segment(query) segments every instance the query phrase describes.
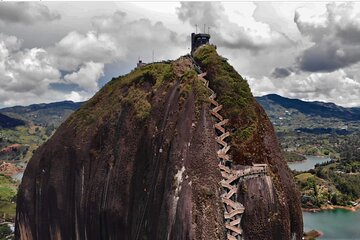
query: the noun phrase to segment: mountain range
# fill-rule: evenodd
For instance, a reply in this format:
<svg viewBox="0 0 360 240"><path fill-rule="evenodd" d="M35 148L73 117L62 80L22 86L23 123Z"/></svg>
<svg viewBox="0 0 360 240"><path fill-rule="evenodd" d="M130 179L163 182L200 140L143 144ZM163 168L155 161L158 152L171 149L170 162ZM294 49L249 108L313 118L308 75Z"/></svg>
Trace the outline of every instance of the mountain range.
<svg viewBox="0 0 360 240"><path fill-rule="evenodd" d="M256 97L256 100L260 103L267 113L272 114L279 110L287 111L291 109L298 112L308 116L326 118L334 118L346 121L356 121L360 120L360 108L347 108L339 106L333 103L329 103L317 101L310 102L297 99L286 98L279 95L274 94L270 94L260 97Z"/></svg>
<svg viewBox="0 0 360 240"><path fill-rule="evenodd" d="M48 126L52 125L56 127L66 120L68 116L80 107L84 103L80 102L63 101L59 102L49 103L34 104L27 106L17 106L0 109L0 125L4 128L10 128L25 124L26 123L32 123L36 125L44 126Z"/></svg>
<svg viewBox="0 0 360 240"><path fill-rule="evenodd" d="M276 122L284 113L296 113L311 117L321 118L330 120L333 119L337 119L344 122L360 120L360 107L347 108L331 103L316 101L305 101L298 99L287 98L276 94L271 94L258 97L256 97L257 102L261 105L270 117L270 118ZM0 127L5 128L10 128L23 125L27 122L32 122L39 125L48 126L52 124L58 126L73 112L77 110L84 102L61 101L61 102L34 104L27 106L17 106L0 109Z"/></svg>
<svg viewBox="0 0 360 240"><path fill-rule="evenodd" d="M13 128L18 126L25 125L25 122L22 120L10 117L6 115L0 113L0 129L3 128Z"/></svg>

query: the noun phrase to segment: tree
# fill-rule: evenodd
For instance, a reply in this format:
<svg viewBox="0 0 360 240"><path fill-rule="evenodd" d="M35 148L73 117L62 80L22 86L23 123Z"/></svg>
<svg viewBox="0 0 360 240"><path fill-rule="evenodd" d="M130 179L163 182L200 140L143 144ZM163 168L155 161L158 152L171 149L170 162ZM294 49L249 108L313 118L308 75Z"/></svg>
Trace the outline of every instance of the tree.
<svg viewBox="0 0 360 240"><path fill-rule="evenodd" d="M337 205L338 204L338 200L337 195L336 193L332 195L331 200L330 200L333 205Z"/></svg>

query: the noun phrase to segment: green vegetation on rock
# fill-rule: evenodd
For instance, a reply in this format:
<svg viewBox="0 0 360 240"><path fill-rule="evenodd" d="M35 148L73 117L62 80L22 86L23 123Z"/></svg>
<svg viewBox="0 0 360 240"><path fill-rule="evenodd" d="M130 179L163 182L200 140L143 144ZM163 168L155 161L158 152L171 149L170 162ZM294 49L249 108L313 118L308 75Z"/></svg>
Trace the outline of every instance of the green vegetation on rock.
<svg viewBox="0 0 360 240"><path fill-rule="evenodd" d="M217 93L219 102L224 105L224 113L230 118L237 118L239 115L246 114L246 118L253 120L255 119L255 115L253 107L253 98L248 84L227 61L226 59L218 55L214 46L208 45L199 48L195 53L194 59L201 64L200 65L206 69L211 88Z"/></svg>
<svg viewBox="0 0 360 240"><path fill-rule="evenodd" d="M192 91L195 94L196 98L196 104L208 103L209 101L209 94L210 94L208 90L201 81L198 80L198 76L197 72L193 69L189 69L189 70L185 72L181 78L181 90L180 88L181 96L180 101L184 101Z"/></svg>
<svg viewBox="0 0 360 240"><path fill-rule="evenodd" d="M226 59L218 55L214 46L210 45L206 45L197 49L194 55L194 59L207 71L207 77L210 86L217 94L217 101L223 105L222 115L230 119L231 125L233 128L233 133L231 139L233 146L239 146L251 140L253 135L257 129L259 123L256 112L256 105L247 81L240 76L232 66L228 63Z"/></svg>
<svg viewBox="0 0 360 240"><path fill-rule="evenodd" d="M76 112L69 119L66 123L71 124L76 119L78 120L77 125L80 129L83 127L89 126L96 122L102 121L107 112L115 111L114 109L120 110L125 106L129 106L133 109L138 120L144 120L149 114L151 110L151 105L149 101L149 97L162 86L163 81L173 81L175 77L171 63L153 63L135 69L128 74L113 79L108 83L92 98L88 101ZM109 99L112 101L100 101L103 99Z"/></svg>

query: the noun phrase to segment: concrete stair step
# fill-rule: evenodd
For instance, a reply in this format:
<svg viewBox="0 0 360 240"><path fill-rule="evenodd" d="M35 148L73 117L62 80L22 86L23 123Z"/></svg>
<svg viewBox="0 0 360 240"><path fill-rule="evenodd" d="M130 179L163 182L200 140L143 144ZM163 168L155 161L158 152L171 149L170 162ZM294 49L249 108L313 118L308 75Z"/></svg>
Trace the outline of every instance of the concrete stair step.
<svg viewBox="0 0 360 240"><path fill-rule="evenodd" d="M227 167L221 164L217 165L219 166L220 170L222 170L226 172L227 173L231 173L231 169L230 169Z"/></svg>
<svg viewBox="0 0 360 240"><path fill-rule="evenodd" d="M216 107L212 109L212 111L217 112L221 110L223 106L224 105L220 105L216 106Z"/></svg>
<svg viewBox="0 0 360 240"><path fill-rule="evenodd" d="M223 199L224 198L230 199L235 193L236 195L237 189L233 188L227 193L222 195Z"/></svg>
<svg viewBox="0 0 360 240"><path fill-rule="evenodd" d="M220 183L223 188L227 188L229 190L233 188L233 186L227 183L223 180L221 180Z"/></svg>
<svg viewBox="0 0 360 240"><path fill-rule="evenodd" d="M230 206L234 209L239 209L243 207L242 204L241 204L230 199L224 198L222 198L222 202L225 203L225 204Z"/></svg>
<svg viewBox="0 0 360 240"><path fill-rule="evenodd" d="M227 240L239 240L237 238L229 234L227 234Z"/></svg>
<svg viewBox="0 0 360 240"><path fill-rule="evenodd" d="M209 98L211 103L216 106L217 106L221 105L210 96Z"/></svg>
<svg viewBox="0 0 360 240"><path fill-rule="evenodd" d="M242 209L236 209L229 213L225 213L224 215L225 219L230 219L234 217L235 215L239 215L243 214L244 210Z"/></svg>
<svg viewBox="0 0 360 240"><path fill-rule="evenodd" d="M230 132L226 132L217 137L218 138L222 140L226 139L225 138L230 136Z"/></svg>
<svg viewBox="0 0 360 240"><path fill-rule="evenodd" d="M225 224L225 227L230 230L236 233L238 234L236 235L242 234L242 230L238 227L232 226L228 224Z"/></svg>
<svg viewBox="0 0 360 240"><path fill-rule="evenodd" d="M220 154L226 154L230 149L230 145L229 145L225 147L224 147L221 149L217 151L218 156Z"/></svg>
<svg viewBox="0 0 360 240"><path fill-rule="evenodd" d="M240 224L241 220L241 218L237 218L237 219L230 222L231 227L232 226L235 226L239 224Z"/></svg>
<svg viewBox="0 0 360 240"><path fill-rule="evenodd" d="M218 158L221 159L228 161L230 160L230 156L228 154L220 153L219 155L218 153Z"/></svg>
<svg viewBox="0 0 360 240"><path fill-rule="evenodd" d="M211 114L215 116L213 117L215 117L221 121L224 119L221 115L216 112L215 112L211 110L210 109Z"/></svg>

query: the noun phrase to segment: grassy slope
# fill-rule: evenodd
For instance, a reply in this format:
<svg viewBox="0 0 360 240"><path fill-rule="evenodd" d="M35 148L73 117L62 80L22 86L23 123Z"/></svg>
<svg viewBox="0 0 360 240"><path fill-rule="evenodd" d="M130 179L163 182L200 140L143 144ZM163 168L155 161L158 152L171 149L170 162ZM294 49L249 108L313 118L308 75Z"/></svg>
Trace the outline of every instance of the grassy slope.
<svg viewBox="0 0 360 240"><path fill-rule="evenodd" d="M140 120L145 120L151 110L151 106L148 100L152 94L152 91L156 91L165 79L173 79L174 76L171 64L163 63L157 63L155 64L150 64L134 70L128 74L117 78L114 78L108 83L92 98L82 106L79 110L72 114L66 123L71 124L77 119L76 125L80 130L83 128L85 129L92 125L96 121L102 121L105 115L110 111L114 111L114 109L120 109L121 106L128 105L136 112L136 117ZM144 89L143 87L145 82L149 83L149 89ZM100 101L103 99L110 99L107 101ZM94 112L94 106L98 110Z"/></svg>
<svg viewBox="0 0 360 240"><path fill-rule="evenodd" d="M0 216L5 218L6 219L12 219L15 217L16 207L14 200L17 191L18 183L14 181L9 177L2 175L0 175Z"/></svg>
<svg viewBox="0 0 360 240"><path fill-rule="evenodd" d="M130 108L135 114L137 121L145 121L149 114L152 108L151 104L151 100L155 92L161 90L165 94L166 88L173 84L176 79L180 80L180 92L184 99L190 91L194 91L197 96L197 102L202 102L207 101L208 93L205 87L198 81L194 81L198 78L195 70L189 70L181 74L181 78L176 74L178 61L171 62L154 63L135 69L128 74L113 79L107 84L92 98L86 103L68 119L67 124L73 124L76 118L76 124L78 129L87 129L92 126L95 122L102 121L106 121L105 116L109 111L117 111L125 106ZM100 101L103 99L110 99L106 101ZM115 113L110 115L116 116ZM97 110L93 111L95 107Z"/></svg>

